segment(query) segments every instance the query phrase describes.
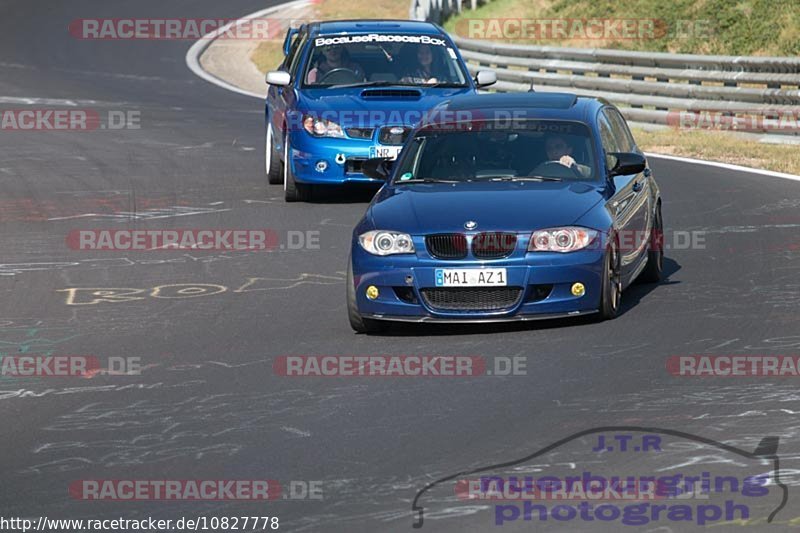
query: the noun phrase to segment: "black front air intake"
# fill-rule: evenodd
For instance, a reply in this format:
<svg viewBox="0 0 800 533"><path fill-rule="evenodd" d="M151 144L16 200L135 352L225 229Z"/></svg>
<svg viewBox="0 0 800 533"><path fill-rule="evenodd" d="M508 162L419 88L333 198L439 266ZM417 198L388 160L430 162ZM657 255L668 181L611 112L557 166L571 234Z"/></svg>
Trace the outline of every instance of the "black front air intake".
<svg viewBox="0 0 800 533"><path fill-rule="evenodd" d="M473 288L455 287L451 288L425 288L420 290L421 295L425 302L431 309L453 311L501 311L515 307L523 296L523 289L519 287L477 287Z"/></svg>
<svg viewBox="0 0 800 533"><path fill-rule="evenodd" d="M474 236L472 240L472 250L474 257L482 259L490 259L505 258L512 254L516 246L517 241L517 237L515 233L503 232L483 232Z"/></svg>
<svg viewBox="0 0 800 533"><path fill-rule="evenodd" d="M426 236L425 240L427 249L431 256L441 259L464 259L467 255L468 249L466 236L459 233L449 233L445 234L435 234Z"/></svg>

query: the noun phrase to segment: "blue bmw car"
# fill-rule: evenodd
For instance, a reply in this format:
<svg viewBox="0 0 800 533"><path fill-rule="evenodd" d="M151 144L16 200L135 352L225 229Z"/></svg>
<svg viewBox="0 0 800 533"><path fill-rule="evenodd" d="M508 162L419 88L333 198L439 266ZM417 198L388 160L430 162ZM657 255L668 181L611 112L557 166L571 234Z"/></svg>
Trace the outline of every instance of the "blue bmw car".
<svg viewBox="0 0 800 533"><path fill-rule="evenodd" d="M661 197L654 176L620 112L604 100L563 93L516 93L457 97L440 106L441 115L459 119L425 123L411 133L397 162L375 157L364 164L366 174L386 180L353 232L347 283L347 303L350 325L358 332L376 331L391 321L422 322L482 322L527 320L595 314L602 319L614 318L619 311L622 291L637 278L653 283L661 279L663 264Z"/></svg>
<svg viewBox="0 0 800 533"><path fill-rule="evenodd" d="M279 69L268 73L265 79L270 86L266 100L265 166L269 184L283 184L286 201L308 200L313 187L375 181L361 172L363 163L367 158L382 157L395 158L412 128L428 119L427 110L457 95L474 94L478 87L492 84L497 79L493 71L481 71L471 78L457 48L441 27L426 22L377 20L353 20L310 23L288 31L284 43L285 58Z"/></svg>

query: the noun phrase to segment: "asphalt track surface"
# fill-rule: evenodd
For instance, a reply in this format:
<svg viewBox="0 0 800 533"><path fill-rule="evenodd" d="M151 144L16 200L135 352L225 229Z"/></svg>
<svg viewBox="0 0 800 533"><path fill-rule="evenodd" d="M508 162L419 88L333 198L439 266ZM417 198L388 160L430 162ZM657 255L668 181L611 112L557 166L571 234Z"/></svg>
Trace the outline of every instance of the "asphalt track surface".
<svg viewBox="0 0 800 533"><path fill-rule="evenodd" d="M5 356L22 353L139 356L146 368L139 376L99 375L93 378L1 378L0 411L3 422L0 501L3 516L83 518L275 515L289 531L411 531L411 500L426 483L466 469L517 459L571 434L599 426L649 426L687 432L752 451L763 436L780 436L781 480L790 487L788 503L769 530L781 531L800 511L791 486L800 482L800 399L795 378L675 378L664 369L667 356L687 354L797 354L800 350L799 183L760 175L655 159L650 162L663 191L667 245L673 232L705 232L705 249L669 249L666 262L667 280L656 286L636 285L624 294L622 315L612 322L571 321L457 327L399 326L380 336L354 335L346 321L344 280L350 233L368 203L372 191L345 191L305 204L284 204L280 187L267 186L263 170L263 104L257 100L224 91L195 77L183 64L188 41L78 41L65 28L76 18L147 17L236 17L265 7L262 1L98 1L40 2L0 1L0 97L72 99L82 108L140 111L142 129L86 132L1 132L0 137L0 348ZM70 229L135 228L272 228L285 240L286 231L319 231L319 249L278 249L270 253L86 252L68 250L64 238ZM456 378L290 378L273 375L272 362L277 355L420 354L528 357L528 376ZM322 480L323 500L269 502L83 501L69 497L67 486L79 479L251 479ZM139 288L196 283L223 285L225 292L188 298L153 298L117 303L66 305L70 288ZM424 531L484 531L492 509L458 512L459 503L445 500L424 504L443 512L426 516ZM682 449L666 462L729 469L731 460ZM615 524L551 522L540 527L560 531L616 531ZM605 466L646 465L648 455L608 454ZM665 522L627 529L685 531L689 525ZM499 530L533 530L536 523L517 522ZM60 107L6 102L4 108Z"/></svg>

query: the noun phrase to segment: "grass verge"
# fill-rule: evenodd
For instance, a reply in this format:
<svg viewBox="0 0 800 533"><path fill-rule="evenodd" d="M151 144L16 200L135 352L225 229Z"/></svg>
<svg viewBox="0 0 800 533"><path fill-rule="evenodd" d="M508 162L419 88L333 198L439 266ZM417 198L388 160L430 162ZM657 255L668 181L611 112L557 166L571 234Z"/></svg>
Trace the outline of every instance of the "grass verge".
<svg viewBox="0 0 800 533"><path fill-rule="evenodd" d="M724 132L696 130L683 131L671 128L648 131L640 128L631 128L637 143L644 151L720 162L793 174L800 175L800 146L758 143L736 135Z"/></svg>
<svg viewBox="0 0 800 533"><path fill-rule="evenodd" d="M448 31L465 37L482 35L490 39L499 35L514 36L500 30L500 26L478 25L470 31L469 20L474 19L524 19L530 21L567 21L566 30L559 33L548 22L543 36L527 30L528 38L517 38L505 42L575 47L594 47L679 53L738 55L764 55L793 56L800 55L800 2L793 0L634 0L623 2L616 0L492 0L474 11L467 10L447 21L445 27ZM634 20L637 30L634 39L604 30L594 34L579 24L586 19L613 20ZM651 20L653 31L638 33L639 24Z"/></svg>

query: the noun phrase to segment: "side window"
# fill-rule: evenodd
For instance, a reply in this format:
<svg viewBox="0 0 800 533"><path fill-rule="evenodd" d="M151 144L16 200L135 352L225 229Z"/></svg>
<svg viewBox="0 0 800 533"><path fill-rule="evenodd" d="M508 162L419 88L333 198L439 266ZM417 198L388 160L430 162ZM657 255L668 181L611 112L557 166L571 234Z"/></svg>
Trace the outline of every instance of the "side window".
<svg viewBox="0 0 800 533"><path fill-rule="evenodd" d="M611 108L607 108L603 111L607 118L611 127L612 134L617 141L617 145L619 146L619 151L626 152L632 152L636 150L636 146L631 134L623 118L617 110Z"/></svg>
<svg viewBox="0 0 800 533"><path fill-rule="evenodd" d="M631 147L631 151L639 151L635 140L626 121L619 111L614 111L619 117L621 124L622 129L628 142Z"/></svg>
<svg viewBox="0 0 800 533"><path fill-rule="evenodd" d="M598 122L602 144L605 152L608 153L621 151L613 132L612 128L604 112L600 112L598 116Z"/></svg>
<svg viewBox="0 0 800 533"><path fill-rule="evenodd" d="M301 48L300 44L303 40L304 34L297 33L293 38L292 44L291 44L289 52L286 57L284 62L284 66L293 76L296 65L298 57L301 55L299 52Z"/></svg>

